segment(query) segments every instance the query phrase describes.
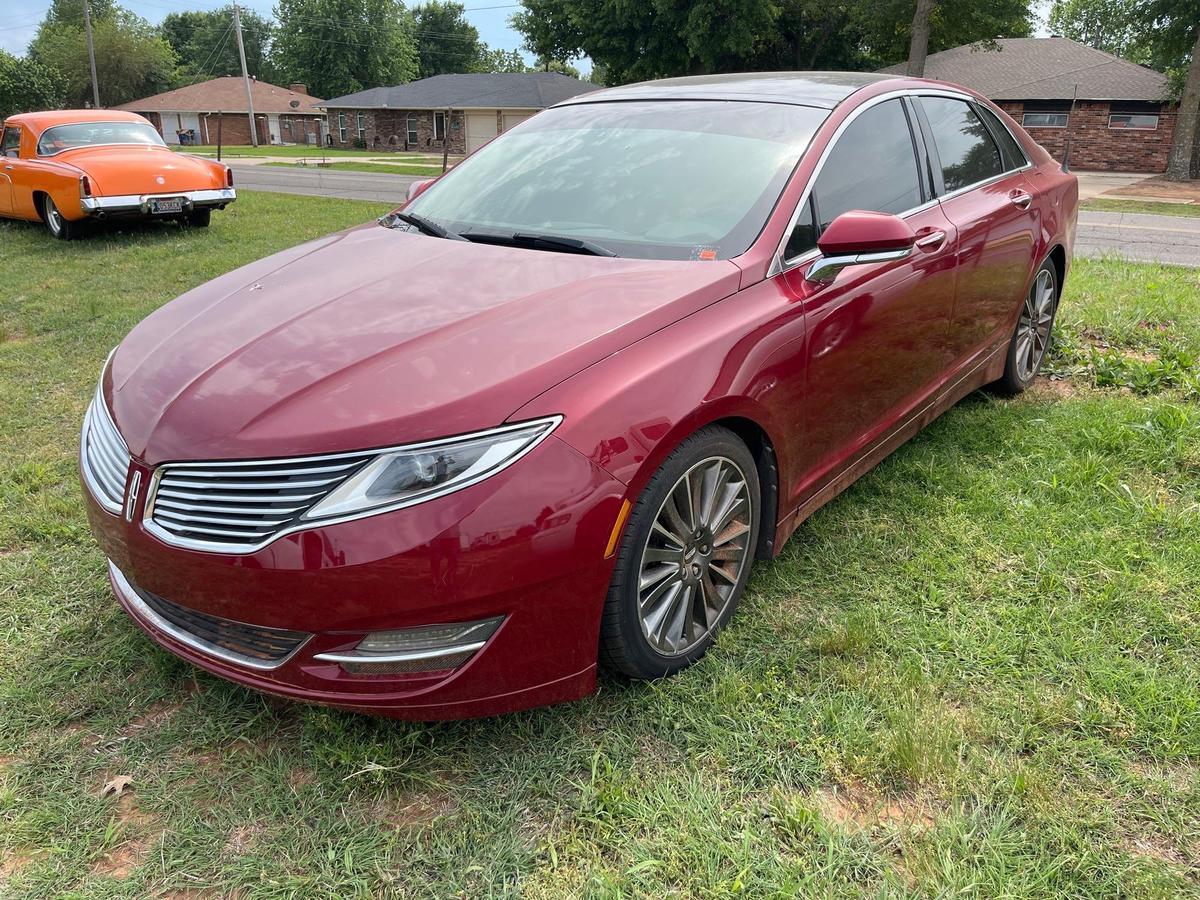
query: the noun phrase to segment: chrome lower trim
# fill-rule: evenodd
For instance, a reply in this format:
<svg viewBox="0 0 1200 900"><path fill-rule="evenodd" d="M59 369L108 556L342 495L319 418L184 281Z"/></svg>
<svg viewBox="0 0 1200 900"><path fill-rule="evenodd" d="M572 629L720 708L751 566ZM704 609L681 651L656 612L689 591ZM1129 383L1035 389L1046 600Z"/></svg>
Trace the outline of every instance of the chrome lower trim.
<svg viewBox="0 0 1200 900"><path fill-rule="evenodd" d="M373 653L365 652L323 653L314 655L313 659L336 663L393 663L418 661L441 658L458 654L476 652L485 645L486 640L471 643L421 650L403 651L395 653Z"/></svg>
<svg viewBox="0 0 1200 900"><path fill-rule="evenodd" d="M90 197L81 198L80 205L83 212L89 214L113 212L139 212L149 214L149 200L157 198L167 199L181 197L185 200L184 212L197 207L215 206L233 202L236 198L236 191L232 188L130 195Z"/></svg>
<svg viewBox="0 0 1200 900"><path fill-rule="evenodd" d="M178 627L165 619L147 605L118 567L109 558L108 565L110 577L123 599L144 622L178 642L198 652L238 666L264 671L277 669L289 661L311 640L311 636L303 641L288 655L277 661L266 662L215 646Z"/></svg>

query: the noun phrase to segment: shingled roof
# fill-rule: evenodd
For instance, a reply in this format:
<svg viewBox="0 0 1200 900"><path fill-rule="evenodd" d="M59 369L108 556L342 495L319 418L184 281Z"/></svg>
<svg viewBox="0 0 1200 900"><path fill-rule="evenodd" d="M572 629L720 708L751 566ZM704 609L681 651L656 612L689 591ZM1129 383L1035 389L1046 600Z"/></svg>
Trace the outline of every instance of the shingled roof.
<svg viewBox="0 0 1200 900"><path fill-rule="evenodd" d="M596 90L597 86L559 73L549 72L519 73L443 74L396 86L373 88L325 101L318 101L317 105L327 108L443 109L454 108L542 109L580 94Z"/></svg>
<svg viewBox="0 0 1200 900"><path fill-rule="evenodd" d="M960 84L975 90L992 100L1035 100L1070 99L1078 85L1078 99L1160 101L1166 98L1169 81L1161 73L1066 38L998 38L994 50L980 44L965 45L929 55L924 70L925 77ZM880 70L886 73L904 73L905 63Z"/></svg>
<svg viewBox="0 0 1200 900"><path fill-rule="evenodd" d="M224 76L162 93L123 104L115 108L137 112L213 112L248 113L244 82L240 76ZM318 98L259 80L251 80L252 97L256 114L319 114L313 107L324 102Z"/></svg>

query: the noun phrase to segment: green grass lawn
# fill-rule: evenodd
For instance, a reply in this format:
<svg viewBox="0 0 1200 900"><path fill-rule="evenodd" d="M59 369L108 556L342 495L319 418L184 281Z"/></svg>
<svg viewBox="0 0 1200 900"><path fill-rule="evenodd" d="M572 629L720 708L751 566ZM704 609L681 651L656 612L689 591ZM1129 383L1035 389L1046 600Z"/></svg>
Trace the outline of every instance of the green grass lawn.
<svg viewBox="0 0 1200 900"><path fill-rule="evenodd" d="M1125 199L1099 197L1085 201L1080 208L1094 211L1139 213L1188 217L1200 217L1200 204L1157 202L1151 200Z"/></svg>
<svg viewBox="0 0 1200 900"><path fill-rule="evenodd" d="M367 172L377 174L390 174L413 175L432 177L442 174L441 160L438 160L436 164L432 163L420 165L375 163L352 161L345 162L339 161L325 167L313 167L313 171ZM266 162L262 165L305 170L310 167L302 167L294 163L278 161Z"/></svg>
<svg viewBox="0 0 1200 900"><path fill-rule="evenodd" d="M597 697L572 705L474 722L421 725L379 720L272 699L212 678L155 648L115 605L82 512L75 460L79 421L106 353L139 318L184 290L250 259L385 212L385 205L246 193L205 232L163 224L65 245L32 226L0 223L0 711L0 897L534 897L1170 897L1200 894L1200 409L1193 361L1200 346L1200 270L1079 260L1063 301L1064 346L1052 362L1059 377L1011 401L980 393L967 399L804 525L774 564L758 566L738 616L703 663L670 682L634 685L604 677ZM120 798L100 794L118 775L132 780ZM1147 374L1135 367L1170 358L1174 369Z"/></svg>

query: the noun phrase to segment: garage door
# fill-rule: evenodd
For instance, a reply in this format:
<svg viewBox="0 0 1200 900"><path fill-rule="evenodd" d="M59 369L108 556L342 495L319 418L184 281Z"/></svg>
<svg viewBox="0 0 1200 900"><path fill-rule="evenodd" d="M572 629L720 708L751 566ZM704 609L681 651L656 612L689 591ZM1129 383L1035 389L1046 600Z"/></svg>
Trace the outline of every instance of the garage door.
<svg viewBox="0 0 1200 900"><path fill-rule="evenodd" d="M503 117L504 130L507 131L534 115L531 113L505 113Z"/></svg>
<svg viewBox="0 0 1200 900"><path fill-rule="evenodd" d="M497 120L494 112L476 114L470 113L466 114L467 137L466 149L469 154L497 135Z"/></svg>

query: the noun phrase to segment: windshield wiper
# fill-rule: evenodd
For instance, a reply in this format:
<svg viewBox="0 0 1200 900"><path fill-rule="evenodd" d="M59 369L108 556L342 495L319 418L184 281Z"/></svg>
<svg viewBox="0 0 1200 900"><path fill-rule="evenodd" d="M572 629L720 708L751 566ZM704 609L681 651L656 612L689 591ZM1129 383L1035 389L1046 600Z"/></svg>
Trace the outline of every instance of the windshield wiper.
<svg viewBox="0 0 1200 900"><path fill-rule="evenodd" d="M558 251L606 257L616 257L616 253L605 247L589 240L549 234L526 232L516 232L509 234L490 232L479 232L471 230L462 235L465 239L478 242L517 246L541 246Z"/></svg>
<svg viewBox="0 0 1200 900"><path fill-rule="evenodd" d="M402 222L418 229L422 233L439 238L462 241L467 239L459 234L443 227L429 219L418 215L401 211L395 211L380 218L379 223L385 227L392 228L396 227L396 222Z"/></svg>

